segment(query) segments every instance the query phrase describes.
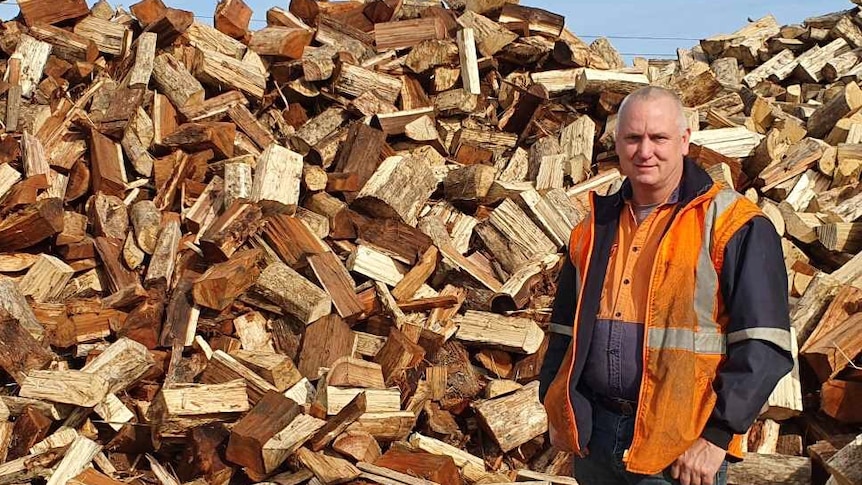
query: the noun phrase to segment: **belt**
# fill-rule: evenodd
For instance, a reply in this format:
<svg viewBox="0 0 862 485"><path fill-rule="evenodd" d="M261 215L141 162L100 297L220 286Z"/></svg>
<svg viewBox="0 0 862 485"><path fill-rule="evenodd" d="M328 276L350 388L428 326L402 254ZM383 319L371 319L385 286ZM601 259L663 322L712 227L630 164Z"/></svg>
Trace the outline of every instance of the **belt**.
<svg viewBox="0 0 862 485"><path fill-rule="evenodd" d="M617 414L625 416L635 416L637 409L637 402L619 398L613 398L595 395L591 396L591 400L602 407Z"/></svg>

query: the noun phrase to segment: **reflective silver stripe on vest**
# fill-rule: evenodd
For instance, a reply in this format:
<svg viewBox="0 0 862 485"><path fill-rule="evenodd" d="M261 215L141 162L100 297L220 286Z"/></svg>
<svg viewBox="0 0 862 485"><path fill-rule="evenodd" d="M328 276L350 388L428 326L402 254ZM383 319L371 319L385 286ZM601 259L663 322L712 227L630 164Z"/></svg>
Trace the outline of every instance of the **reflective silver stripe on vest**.
<svg viewBox="0 0 862 485"><path fill-rule="evenodd" d="M766 341L771 343L788 352L791 352L791 334L788 330L777 328L759 327L745 329L733 332L727 335L727 341L730 344L753 339Z"/></svg>
<svg viewBox="0 0 862 485"><path fill-rule="evenodd" d="M670 350L680 350L702 354L723 355L726 349L726 339L724 335L717 333L696 332L690 329L680 328L650 328L648 334L648 346L653 349Z"/></svg>
<svg viewBox="0 0 862 485"><path fill-rule="evenodd" d="M548 329L550 332L568 336L571 337L573 336L573 327L569 325L565 325L553 323L550 323Z"/></svg>
<svg viewBox="0 0 862 485"><path fill-rule="evenodd" d="M673 349L705 354L725 354L728 339L720 332L720 328L713 315L717 302L719 287L719 277L712 259L714 232L716 221L741 195L732 190L724 189L718 192L705 213L701 247L698 256L694 293L694 308L697 319L697 330L682 328L650 328L648 334L648 347L656 349Z"/></svg>

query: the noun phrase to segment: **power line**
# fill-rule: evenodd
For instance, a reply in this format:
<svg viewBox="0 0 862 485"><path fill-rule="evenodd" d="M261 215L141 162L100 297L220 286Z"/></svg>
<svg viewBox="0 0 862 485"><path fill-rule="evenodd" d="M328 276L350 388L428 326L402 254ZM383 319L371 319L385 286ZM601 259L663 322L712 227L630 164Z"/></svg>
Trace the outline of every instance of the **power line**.
<svg viewBox="0 0 862 485"><path fill-rule="evenodd" d="M612 35L576 34L578 37L592 39L604 38L622 40L644 40L667 41L699 41L702 39L687 37L677 37L655 36L648 35L638 36L616 35ZM250 19L250 23L257 23L266 24L269 22L265 19ZM214 16L195 15L194 18L199 19L214 20ZM17 9L19 8L16 4L0 3L0 7L7 7ZM670 55L668 54L659 54L662 55Z"/></svg>
<svg viewBox="0 0 862 485"><path fill-rule="evenodd" d="M587 38L594 38L592 39L603 37L612 39L631 40L658 40L669 41L673 40L690 41L700 41L701 39L694 38L678 37L665 37L643 36L633 36L611 35L604 35L600 36L594 35L578 35L578 37Z"/></svg>
<svg viewBox="0 0 862 485"><path fill-rule="evenodd" d="M678 54L672 53L674 54L666 53L629 53L621 52L620 55L627 56L643 56L666 57L671 57L676 58Z"/></svg>

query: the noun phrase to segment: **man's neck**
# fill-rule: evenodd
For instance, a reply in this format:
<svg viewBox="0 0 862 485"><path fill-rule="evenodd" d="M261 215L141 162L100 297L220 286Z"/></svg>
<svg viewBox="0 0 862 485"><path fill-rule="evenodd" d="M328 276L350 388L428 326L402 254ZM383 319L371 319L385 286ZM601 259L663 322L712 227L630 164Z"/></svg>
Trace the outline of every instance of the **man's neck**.
<svg viewBox="0 0 862 485"><path fill-rule="evenodd" d="M682 171L663 185L658 187L652 186L642 186L632 182L632 202L637 205L642 206L663 203L667 201L680 184L682 179Z"/></svg>
<svg viewBox="0 0 862 485"><path fill-rule="evenodd" d="M676 185L654 189L639 187L633 184L632 187L632 201L635 205L642 206L648 206L662 203L668 200L676 187Z"/></svg>

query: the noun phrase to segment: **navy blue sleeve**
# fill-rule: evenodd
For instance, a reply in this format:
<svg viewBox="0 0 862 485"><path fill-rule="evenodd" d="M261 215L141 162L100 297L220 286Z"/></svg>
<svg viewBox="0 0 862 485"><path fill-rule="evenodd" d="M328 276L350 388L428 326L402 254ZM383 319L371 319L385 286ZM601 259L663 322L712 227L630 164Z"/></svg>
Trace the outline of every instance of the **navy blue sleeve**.
<svg viewBox="0 0 862 485"><path fill-rule="evenodd" d="M733 434L744 434L756 418L780 379L793 369L791 349L787 275L779 236L769 219L757 216L740 229L731 239L725 249L725 257L720 276L720 286L725 307L730 317L727 332L727 355L713 384L717 399L713 412L702 435L707 440L727 450Z"/></svg>
<svg viewBox="0 0 862 485"><path fill-rule="evenodd" d="M576 271L570 259L568 248L562 249L566 255L565 261L558 278L557 288L550 320L551 324L551 330L548 348L540 372L540 384L539 391L540 399L544 401L544 397L564 358L571 340L571 329L573 325L576 303ZM567 326L569 330L568 335L562 332Z"/></svg>

